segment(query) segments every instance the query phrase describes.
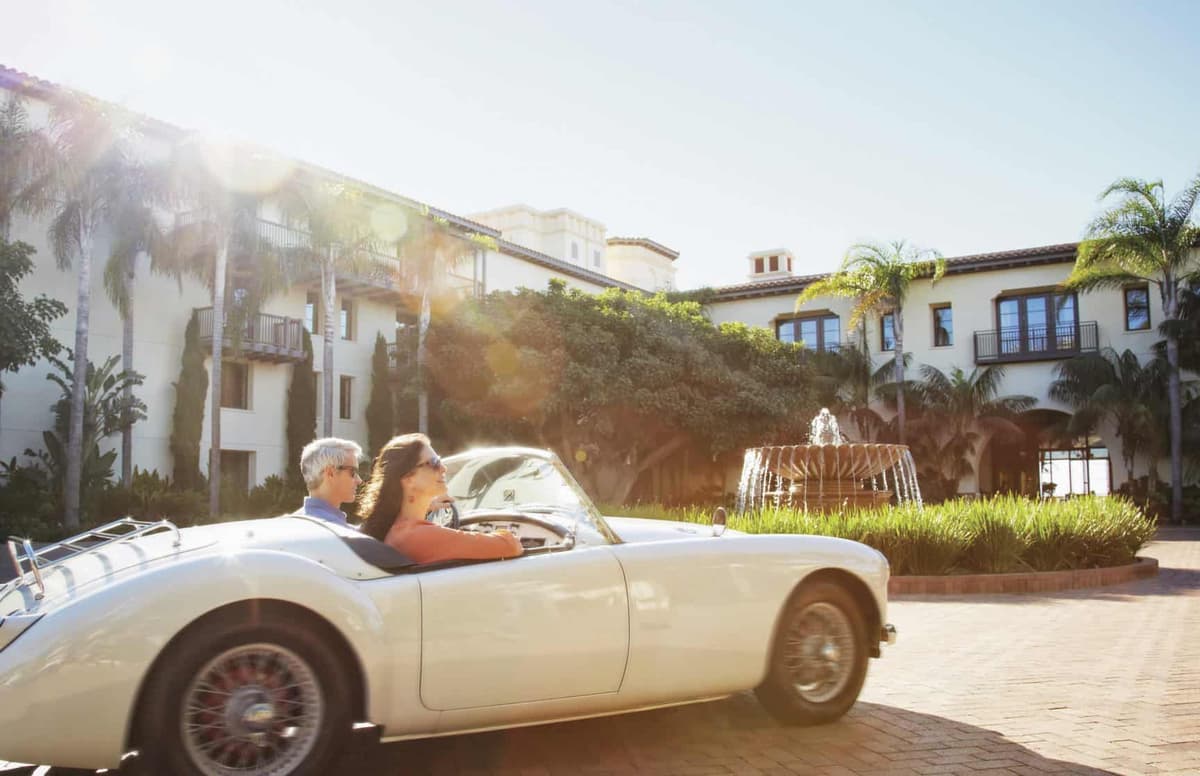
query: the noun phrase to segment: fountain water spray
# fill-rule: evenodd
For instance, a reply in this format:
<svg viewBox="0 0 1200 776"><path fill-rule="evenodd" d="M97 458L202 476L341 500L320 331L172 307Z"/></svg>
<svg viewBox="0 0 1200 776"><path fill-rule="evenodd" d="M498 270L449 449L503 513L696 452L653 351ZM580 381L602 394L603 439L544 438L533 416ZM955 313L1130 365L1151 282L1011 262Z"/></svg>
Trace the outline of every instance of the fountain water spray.
<svg viewBox="0 0 1200 776"><path fill-rule="evenodd" d="M854 506L881 506L892 502L922 505L912 454L906 445L874 443L853 443L845 441L835 416L825 407L811 422L809 444L751 448L746 450L738 489L737 508L739 512L767 507L800 506L806 511L831 511Z"/></svg>

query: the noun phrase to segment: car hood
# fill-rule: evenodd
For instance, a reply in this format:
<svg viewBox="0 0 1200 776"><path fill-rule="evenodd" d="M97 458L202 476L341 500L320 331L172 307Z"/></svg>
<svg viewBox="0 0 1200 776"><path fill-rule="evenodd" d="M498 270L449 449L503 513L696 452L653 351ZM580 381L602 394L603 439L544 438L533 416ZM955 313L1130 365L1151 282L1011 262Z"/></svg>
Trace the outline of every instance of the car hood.
<svg viewBox="0 0 1200 776"><path fill-rule="evenodd" d="M626 543L639 543L685 539L690 538L713 538L713 533L711 525L666 520L625 517L606 517L605 520L615 533ZM741 535L738 531L727 529L724 535Z"/></svg>
<svg viewBox="0 0 1200 776"><path fill-rule="evenodd" d="M363 577L362 564L342 543L336 530L315 520L299 517L276 518L222 523L174 530L167 529L84 552L60 561L44 561L40 564L45 593L38 599L38 586L29 573L0 587L0 617L18 611L48 610L86 594L98 584L135 574L198 555L252 549L283 551L311 558L344 576Z"/></svg>

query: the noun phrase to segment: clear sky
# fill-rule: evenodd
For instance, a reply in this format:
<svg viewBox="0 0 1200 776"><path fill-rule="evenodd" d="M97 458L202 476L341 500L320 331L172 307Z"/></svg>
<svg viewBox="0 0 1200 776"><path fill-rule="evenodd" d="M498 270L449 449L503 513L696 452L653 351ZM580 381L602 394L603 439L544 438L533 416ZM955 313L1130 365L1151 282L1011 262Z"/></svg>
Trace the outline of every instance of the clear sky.
<svg viewBox="0 0 1200 776"><path fill-rule="evenodd" d="M1096 196L1117 177L1163 178L1171 194L1200 170L1200 2L1065 0L764 2L515 0L502 2L375 0L205 0L184 5L168 0L0 0L0 62L182 126L247 139L463 215L519 201L544 209L567 207L605 223L609 236L647 236L679 251L678 282L683 288L741 282L750 250L785 247L796 253L801 273L832 270L854 241L904 239L951 256L1077 240L1096 211Z"/></svg>

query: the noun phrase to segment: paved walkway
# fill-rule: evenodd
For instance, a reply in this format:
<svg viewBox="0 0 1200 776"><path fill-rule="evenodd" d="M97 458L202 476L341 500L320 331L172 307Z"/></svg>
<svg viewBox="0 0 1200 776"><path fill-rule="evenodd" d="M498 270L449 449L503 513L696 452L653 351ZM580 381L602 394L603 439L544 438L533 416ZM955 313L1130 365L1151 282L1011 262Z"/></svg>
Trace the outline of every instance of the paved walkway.
<svg viewBox="0 0 1200 776"><path fill-rule="evenodd" d="M1158 578L1100 589L1047 594L946 597L897 597L889 618L900 629L900 641L872 664L861 700L841 722L819 728L799 729L777 726L749 693L712 703L594 720L382 746L360 743L340 771L365 776L416 774L527 776L646 774L704 775L709 774L825 774L832 776L935 774L1200 774L1200 529L1166 530L1144 553L1161 561Z"/></svg>

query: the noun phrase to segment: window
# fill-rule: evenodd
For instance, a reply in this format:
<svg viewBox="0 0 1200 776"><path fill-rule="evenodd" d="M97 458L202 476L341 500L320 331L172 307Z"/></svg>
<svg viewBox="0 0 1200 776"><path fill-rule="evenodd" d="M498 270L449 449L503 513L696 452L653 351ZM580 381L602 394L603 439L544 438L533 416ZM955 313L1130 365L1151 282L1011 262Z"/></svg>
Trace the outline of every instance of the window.
<svg viewBox="0 0 1200 776"><path fill-rule="evenodd" d="M597 249L593 251L593 265L598 268L601 264L601 256L600 251Z"/></svg>
<svg viewBox="0 0 1200 776"><path fill-rule="evenodd" d="M887 352L896 350L894 327L894 313L889 313L881 316L881 325L880 329L881 335L881 351Z"/></svg>
<svg viewBox="0 0 1200 776"><path fill-rule="evenodd" d="M579 259L579 250L578 243L572 240L571 247L571 259Z"/></svg>
<svg viewBox="0 0 1200 776"><path fill-rule="evenodd" d="M352 405L352 396L353 378L345 376L341 376L339 382L339 418L343 420L347 420L351 419Z"/></svg>
<svg viewBox="0 0 1200 776"><path fill-rule="evenodd" d="M830 314L823 314L779 321L776 325L777 338L782 342L802 344L804 347L821 351L836 351L840 346L840 320L838 316Z"/></svg>
<svg viewBox="0 0 1200 776"><path fill-rule="evenodd" d="M247 493L253 480L252 472L253 452L241 450L231 450L221 449L221 479L230 484L240 493Z"/></svg>
<svg viewBox="0 0 1200 776"><path fill-rule="evenodd" d="M354 306L352 301L347 299L343 299L341 304L340 313L340 337L344 340L352 340L354 337Z"/></svg>
<svg viewBox="0 0 1200 776"><path fill-rule="evenodd" d="M952 310L951 305L939 305L932 308L933 316L934 347L953 346L953 333Z"/></svg>
<svg viewBox="0 0 1200 776"><path fill-rule="evenodd" d="M225 408L242 409L249 409L249 365L245 363L222 361L221 390L221 406Z"/></svg>
<svg viewBox="0 0 1200 776"><path fill-rule="evenodd" d="M314 292L309 292L306 297L304 326L310 334L318 334L322 323L320 316L320 299L318 294Z"/></svg>
<svg viewBox="0 0 1200 776"><path fill-rule="evenodd" d="M1150 328L1149 294L1147 286L1143 285L1124 289L1125 320L1125 327L1127 331L1146 330Z"/></svg>
<svg viewBox="0 0 1200 776"><path fill-rule="evenodd" d="M755 274L759 274L763 273L764 269L764 263L763 258L759 257L754 259L754 270Z"/></svg>
<svg viewBox="0 0 1200 776"><path fill-rule="evenodd" d="M788 256L786 259L786 268L789 273L792 272L793 267L792 266L792 257Z"/></svg>
<svg viewBox="0 0 1200 776"><path fill-rule="evenodd" d="M997 302L999 353L1007 355L1030 353L1043 353L1074 350L1078 348L1078 325L1075 294L1037 293L1000 298Z"/></svg>
<svg viewBox="0 0 1200 776"><path fill-rule="evenodd" d="M774 255L769 257L769 270L772 272L778 271L779 267L779 257Z"/></svg>

